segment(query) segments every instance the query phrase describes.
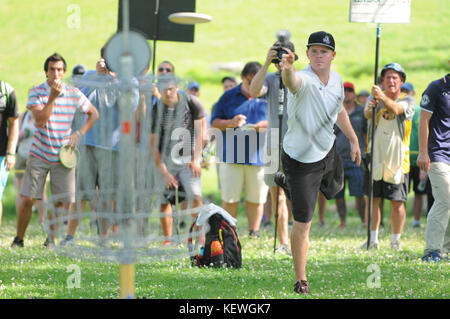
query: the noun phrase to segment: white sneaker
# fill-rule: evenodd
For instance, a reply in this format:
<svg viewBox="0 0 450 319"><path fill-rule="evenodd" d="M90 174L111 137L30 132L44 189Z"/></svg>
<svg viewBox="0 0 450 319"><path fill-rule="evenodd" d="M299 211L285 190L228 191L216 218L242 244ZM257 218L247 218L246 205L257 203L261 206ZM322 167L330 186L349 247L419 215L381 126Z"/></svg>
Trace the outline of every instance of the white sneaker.
<svg viewBox="0 0 450 319"><path fill-rule="evenodd" d="M276 250L278 252L280 252L290 256L292 256L292 254L291 250L289 246L285 244L281 244Z"/></svg>
<svg viewBox="0 0 450 319"><path fill-rule="evenodd" d="M399 241L392 241L390 244L391 249L396 250L400 250L401 248L401 246Z"/></svg>
<svg viewBox="0 0 450 319"><path fill-rule="evenodd" d="M369 246L369 250L372 249L378 249L378 243L370 242ZM367 240L360 248L364 250L367 250Z"/></svg>

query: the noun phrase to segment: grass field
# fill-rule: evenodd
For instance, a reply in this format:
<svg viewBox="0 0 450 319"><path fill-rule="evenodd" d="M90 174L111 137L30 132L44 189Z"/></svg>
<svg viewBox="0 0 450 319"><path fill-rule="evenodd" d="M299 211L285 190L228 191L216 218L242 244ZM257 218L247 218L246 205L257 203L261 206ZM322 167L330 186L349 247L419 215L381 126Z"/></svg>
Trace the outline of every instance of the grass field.
<svg viewBox="0 0 450 319"><path fill-rule="evenodd" d="M380 299L430 299L449 299L449 262L425 263L419 259L423 249L424 228L412 228L412 218L408 218L402 238L403 251L395 252L388 248L390 240L390 229L388 218L380 236L380 250L368 252L359 248L366 236L366 229L361 227L355 211L349 211L349 226L343 230L338 228L337 214L331 211L327 215L327 226L321 228L315 220L311 232L311 245L308 263L308 277L313 292L306 298L357 299L373 298ZM281 299L298 297L293 291L293 275L291 258L281 253L273 254L273 228L263 230L260 239L248 238L246 230L245 216L241 216L238 229L243 251L243 267L239 269L202 269L191 267L187 257L175 261L144 263L136 265L136 298L215 299ZM12 251L7 249L15 233L15 221L7 217L0 235L1 247L0 298L96 298L106 299L119 297L118 263L99 263L65 257L42 247L45 236L34 215L25 243L26 248ZM67 283L74 264L78 266L81 274L80 288L70 288Z"/></svg>
<svg viewBox="0 0 450 319"><path fill-rule="evenodd" d="M195 43L158 41L156 61L173 60L178 76L197 80L201 85L201 100L208 111L221 94L220 78L230 73L238 77L239 71L216 71L213 66L219 63L256 61L263 62L269 46L275 41L275 32L280 29L290 29L299 56L298 70L306 65L305 44L310 33L322 29L330 32L335 36L337 56L332 67L347 81L353 81L357 90L370 88L373 81L376 27L372 24L348 23L349 1L339 0L335 1L197 0L197 11L214 17L212 23L195 26ZM308 272L312 288L311 298L449 298L450 270L448 263L423 263L420 259L424 245L424 228L412 229L411 205L408 201L408 217L402 239L404 249L396 253L387 248L390 240L389 210L387 208L385 231L380 234L382 249L368 252L355 249L365 241L366 230L361 228L355 211L349 212L349 225L345 231L337 228L338 221L336 212L328 212L326 229L318 227L316 214L312 228ZM68 75L75 64L81 63L93 70L101 47L117 29L117 1L103 0L20 1L2 0L0 7L2 22L0 29L0 77L16 88L21 110L25 109L29 87L44 82L43 63L46 57L56 51L62 54L68 62ZM272 253L273 238L272 229L264 232L259 240L248 238L246 230L246 218L241 206L238 225L243 247L243 268L239 270L191 268L187 260L138 264L136 271L136 296L142 298L294 298L292 260L287 256ZM35 215L28 231L25 249L12 251L8 249L15 232L15 198L16 192L11 177L3 198L4 215L0 236L0 298L118 298L118 264L95 263L60 256L41 247L45 237ZM448 35L450 11L447 0L413 0L412 5L411 24L382 24L380 51L380 66L395 61L403 65L407 74L407 80L413 83L419 97L429 82L449 72L450 42ZM218 201L220 197L215 171L211 169L202 173L204 196L212 195ZM67 288L68 266L75 264L81 268L81 288ZM79 8L79 24L73 18ZM375 280L373 274L380 274L380 281Z"/></svg>

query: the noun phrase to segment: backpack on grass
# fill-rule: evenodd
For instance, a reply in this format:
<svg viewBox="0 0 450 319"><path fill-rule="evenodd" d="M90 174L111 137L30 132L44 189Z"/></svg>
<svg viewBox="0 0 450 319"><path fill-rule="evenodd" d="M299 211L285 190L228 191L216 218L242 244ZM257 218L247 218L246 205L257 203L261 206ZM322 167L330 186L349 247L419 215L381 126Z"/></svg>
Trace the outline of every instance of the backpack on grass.
<svg viewBox="0 0 450 319"><path fill-rule="evenodd" d="M196 254L192 241L192 232L197 221L194 222L190 228L188 240L188 244L191 261L193 266L211 266L216 268L226 266L236 268L240 268L242 264L241 246L235 227L230 224L220 213L215 213L208 218L209 230L206 234L205 242L205 246L200 249L200 253Z"/></svg>

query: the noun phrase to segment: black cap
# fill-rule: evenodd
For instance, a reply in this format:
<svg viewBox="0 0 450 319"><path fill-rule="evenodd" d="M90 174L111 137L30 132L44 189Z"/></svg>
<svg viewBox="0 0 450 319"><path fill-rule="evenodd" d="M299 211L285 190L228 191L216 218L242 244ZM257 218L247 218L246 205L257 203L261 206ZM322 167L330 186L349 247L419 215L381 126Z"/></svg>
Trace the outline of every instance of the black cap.
<svg viewBox="0 0 450 319"><path fill-rule="evenodd" d="M321 45L329 48L333 50L334 52L335 48L335 42L333 37L331 34L324 31L313 32L309 37L307 47L308 49L310 46L317 45Z"/></svg>
<svg viewBox="0 0 450 319"><path fill-rule="evenodd" d="M72 71L72 75L82 75L86 72L86 68L83 65L79 64L75 66Z"/></svg>

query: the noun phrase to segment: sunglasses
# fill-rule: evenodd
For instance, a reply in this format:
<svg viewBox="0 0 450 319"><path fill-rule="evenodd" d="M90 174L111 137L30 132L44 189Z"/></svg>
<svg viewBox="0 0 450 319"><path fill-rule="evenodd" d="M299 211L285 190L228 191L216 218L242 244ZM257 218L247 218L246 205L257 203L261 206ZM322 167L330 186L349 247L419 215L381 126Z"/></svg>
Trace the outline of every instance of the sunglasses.
<svg viewBox="0 0 450 319"><path fill-rule="evenodd" d="M166 68L160 67L162 68L158 68L159 73L160 72L164 72L165 71L169 73L173 72L172 71L172 69L170 68Z"/></svg>

